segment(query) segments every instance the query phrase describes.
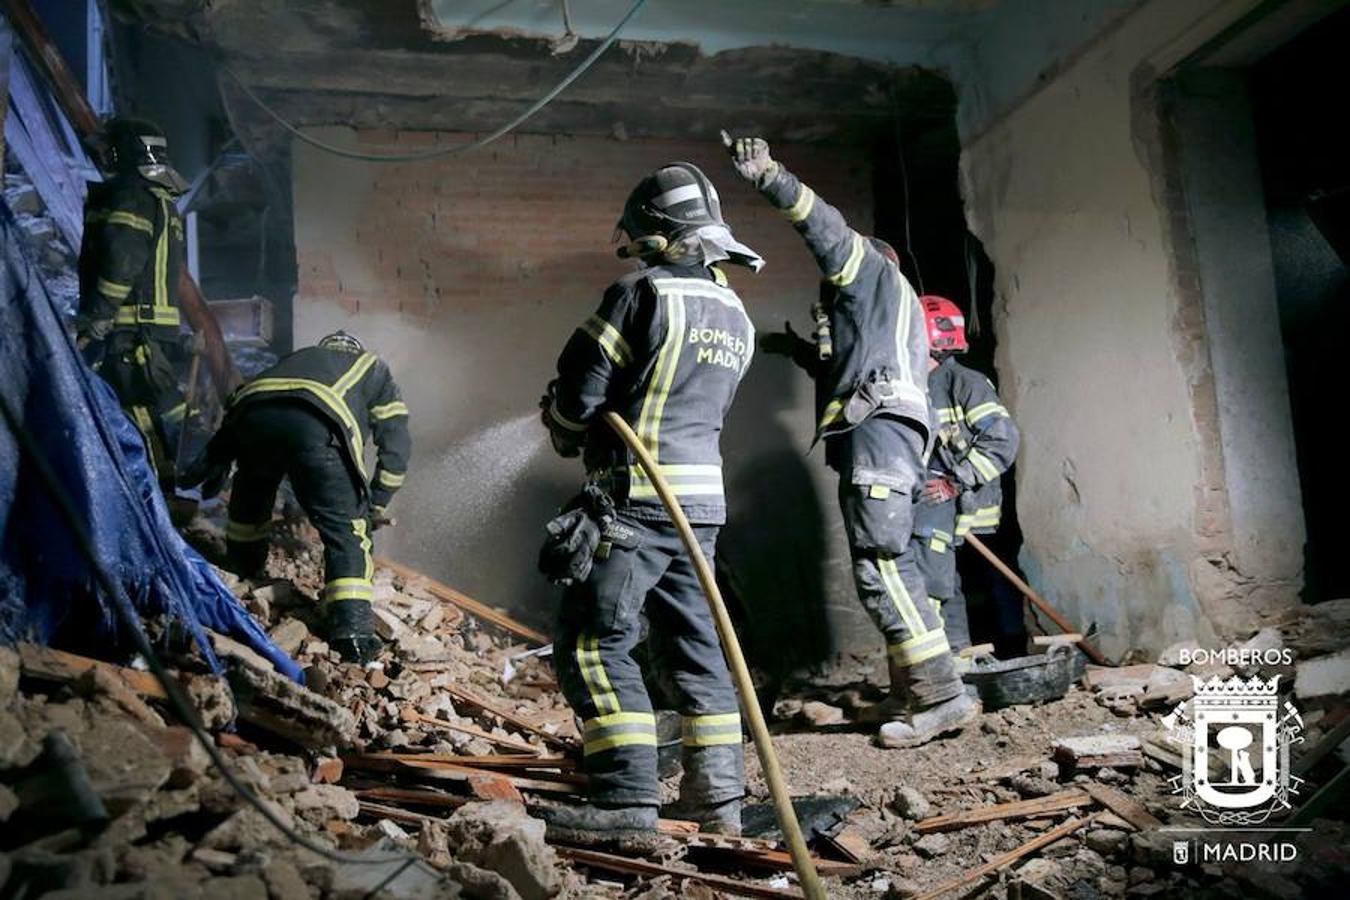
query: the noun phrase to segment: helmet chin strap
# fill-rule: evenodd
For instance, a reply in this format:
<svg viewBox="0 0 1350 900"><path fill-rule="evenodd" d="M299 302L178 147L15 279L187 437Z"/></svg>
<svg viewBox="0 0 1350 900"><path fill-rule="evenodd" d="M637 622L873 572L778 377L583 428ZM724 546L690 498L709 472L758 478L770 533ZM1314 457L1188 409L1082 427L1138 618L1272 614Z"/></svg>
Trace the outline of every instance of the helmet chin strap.
<svg viewBox="0 0 1350 900"><path fill-rule="evenodd" d="M632 258L640 258L663 252L669 247L670 243L667 237L660 235L651 235L636 239L616 250L617 257L625 259Z"/></svg>

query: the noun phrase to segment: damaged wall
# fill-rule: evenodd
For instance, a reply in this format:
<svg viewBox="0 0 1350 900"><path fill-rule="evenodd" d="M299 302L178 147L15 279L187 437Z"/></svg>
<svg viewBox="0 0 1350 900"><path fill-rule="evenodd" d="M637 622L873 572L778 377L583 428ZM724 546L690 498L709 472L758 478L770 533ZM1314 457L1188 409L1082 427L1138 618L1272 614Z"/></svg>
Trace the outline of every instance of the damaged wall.
<svg viewBox="0 0 1350 900"><path fill-rule="evenodd" d="M389 361L413 410L414 462L393 510L400 524L378 538L378 549L537 623L547 623L557 597L533 568L544 521L581 484L580 464L558 459L547 449L536 406L563 343L628 264L615 259L610 239L624 199L638 179L660 163L683 158L702 166L718 185L727 222L769 262L761 276L734 267L728 272L760 331L777 330L791 317L803 332L820 276L799 237L776 210L736 178L719 145L704 143L517 135L458 159L419 164L373 165L339 160L297 142L294 151L294 201L300 284L295 308L298 345L340 326L357 334ZM785 646L811 662L850 638L880 643L856 602L833 496L835 486L818 453L807 458L812 418L809 383L788 361L760 354L743 384L724 439L732 520L722 536L722 575L749 604L754 638L786 664ZM864 153L846 147L783 145L774 152L865 231L871 229L871 174ZM324 131L314 132L346 145L417 147L468 140L457 134Z"/></svg>
<svg viewBox="0 0 1350 900"><path fill-rule="evenodd" d="M1019 513L1026 536L1022 565L1072 619L1100 624L1108 653L1135 647L1155 650L1181 638L1248 632L1297 593L1287 563L1239 571L1219 424L1219 412L1201 272L1190 243L1185 187L1170 175L1165 133L1156 105L1156 80L1256 5L1252 2L1187 1L1148 3L1096 39L1041 87L978 134L966 135L962 166L970 223L993 260L1000 294L997 322L1004 390L1025 437L1019 461ZM1246 508L1287 505L1275 481L1247 486Z"/></svg>

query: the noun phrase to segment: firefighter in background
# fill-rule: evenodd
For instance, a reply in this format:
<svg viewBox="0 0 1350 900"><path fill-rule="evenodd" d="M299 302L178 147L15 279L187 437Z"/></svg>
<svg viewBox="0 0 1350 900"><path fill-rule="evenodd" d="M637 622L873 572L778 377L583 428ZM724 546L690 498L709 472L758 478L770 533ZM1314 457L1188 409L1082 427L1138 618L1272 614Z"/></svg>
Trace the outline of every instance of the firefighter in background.
<svg viewBox="0 0 1350 900"><path fill-rule="evenodd" d="M886 639L891 683L890 713L896 717L881 726L876 741L887 748L913 747L960 729L978 717L980 705L964 692L938 610L929 602L911 544L916 499L923 484L932 437L926 383L928 344L922 306L900 269L894 249L876 238L864 237L849 227L842 215L771 157L767 143L758 137L733 140L723 136L737 170L788 218L804 239L824 275L820 297L812 312L816 327L810 341L791 331L763 337L761 349L790 357L813 376L816 390L817 439L825 442L826 463L839 474L839 500L851 550L855 582L860 600Z"/></svg>
<svg viewBox="0 0 1350 900"><path fill-rule="evenodd" d="M1001 476L1014 462L1019 444L1019 432L988 378L956 361L954 355L968 351L963 312L951 300L930 294L919 298L924 310L930 350L928 391L939 431L915 520L913 548L930 600L940 604L945 630L954 651L971 645L965 602L957 570L955 549L968 533L985 534L997 530L1001 515Z"/></svg>
<svg viewBox="0 0 1350 900"><path fill-rule="evenodd" d="M143 436L150 460L167 490L172 488L175 443L171 438L183 422L186 411L171 357L178 351L181 318L177 293L184 264L184 226L174 201L189 186L170 163L165 133L150 122L127 118L110 119L101 136L101 164L107 179L89 186L79 264L81 299L75 323L78 346L103 343L102 359L94 367L116 393L121 404Z"/></svg>
<svg viewBox="0 0 1350 900"><path fill-rule="evenodd" d="M652 484L620 439L599 418L612 410L628 421L659 463L709 560L726 513L720 444L723 422L754 351L754 328L718 263L729 262L759 270L763 260L735 239L721 218L719 197L710 181L694 165L672 162L641 181L628 198L618 227L630 241L618 255L638 259L642 267L611 285L596 312L575 331L559 357L558 374L540 405L554 448L565 457L584 454L589 494L600 497L588 510L597 541L581 543L584 567L564 593L555 640L554 661L564 694L583 721L585 767L590 804L548 811L551 830L586 841L654 831L660 802L656 721L639 665L631 654L640 639L644 609L663 659L682 720L681 817L699 821L704 829L739 834L744 775L739 704L711 615L691 561Z"/></svg>
<svg viewBox="0 0 1350 900"><path fill-rule="evenodd" d="M404 481L410 453L409 412L387 365L352 336L340 331L287 356L236 391L229 400L224 424L207 446L204 456L181 479L186 487L205 482L203 496L217 493L232 461L238 463L231 490L226 537L230 568L244 578L259 575L267 559L274 503L282 478L288 478L297 500L320 535L324 548L323 637L345 660L364 664L374 660L383 646L374 630L371 533L390 521L385 509ZM373 435L377 468L368 476L364 448Z"/></svg>

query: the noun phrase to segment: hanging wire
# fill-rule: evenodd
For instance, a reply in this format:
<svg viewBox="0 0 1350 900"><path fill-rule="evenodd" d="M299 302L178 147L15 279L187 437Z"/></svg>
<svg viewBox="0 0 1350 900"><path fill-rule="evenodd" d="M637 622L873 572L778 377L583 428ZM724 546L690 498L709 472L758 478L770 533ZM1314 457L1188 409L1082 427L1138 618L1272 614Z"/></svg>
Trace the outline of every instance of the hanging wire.
<svg viewBox="0 0 1350 900"><path fill-rule="evenodd" d="M913 265L919 295L926 294L919 261L913 249L911 225L911 207L910 190L905 152L904 134L900 116L900 103L896 85L892 82L889 87L895 112L895 138L903 192L903 215L905 246L906 253Z"/></svg>
<svg viewBox="0 0 1350 900"><path fill-rule="evenodd" d="M380 163L414 162L457 156L483 147L506 135L540 111L559 95L587 70L617 39L620 33L648 0L635 0L634 4L597 47L573 70L552 89L515 118L484 137L467 144L454 145L427 151L385 154L372 154L340 147L310 136L288 121L265 102L228 67L222 68L247 97L295 138L317 149L343 158Z"/></svg>

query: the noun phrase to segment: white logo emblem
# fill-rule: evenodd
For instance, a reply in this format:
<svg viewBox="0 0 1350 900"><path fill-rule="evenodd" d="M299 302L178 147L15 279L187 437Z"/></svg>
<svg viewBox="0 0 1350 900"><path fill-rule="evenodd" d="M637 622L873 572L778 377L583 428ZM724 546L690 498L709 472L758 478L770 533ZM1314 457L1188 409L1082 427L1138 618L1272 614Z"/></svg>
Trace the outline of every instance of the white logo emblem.
<svg viewBox="0 0 1350 900"><path fill-rule="evenodd" d="M1179 705L1163 721L1170 741L1182 746L1183 772L1172 779L1174 792L1183 795L1182 808L1194 810L1206 821L1215 825L1237 827L1263 824L1274 812L1291 808L1288 797L1297 793L1302 780L1290 772L1290 746L1303 741L1301 715L1286 699L1281 712L1277 675L1268 681L1255 677L1247 681L1236 675L1223 682L1216 675L1207 682L1193 677L1195 697Z"/></svg>

